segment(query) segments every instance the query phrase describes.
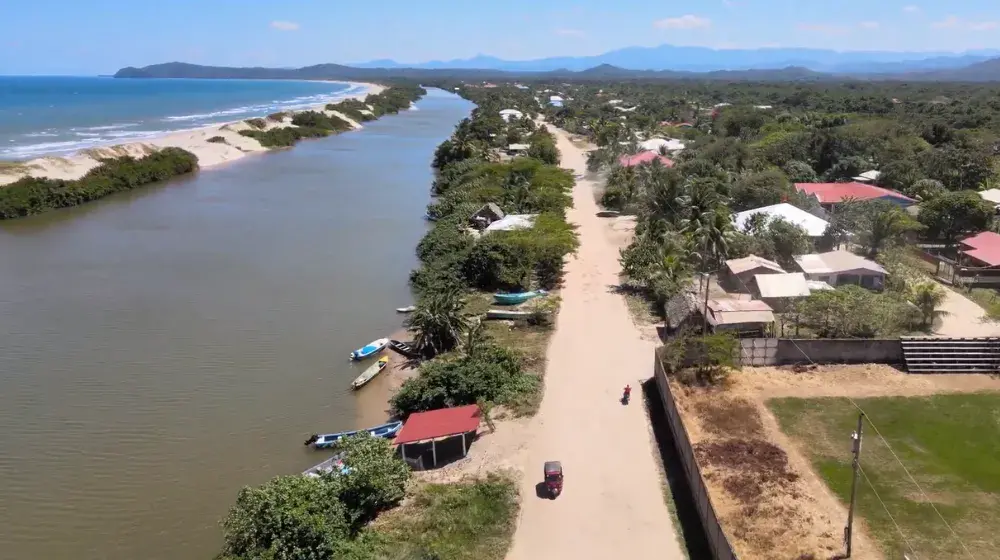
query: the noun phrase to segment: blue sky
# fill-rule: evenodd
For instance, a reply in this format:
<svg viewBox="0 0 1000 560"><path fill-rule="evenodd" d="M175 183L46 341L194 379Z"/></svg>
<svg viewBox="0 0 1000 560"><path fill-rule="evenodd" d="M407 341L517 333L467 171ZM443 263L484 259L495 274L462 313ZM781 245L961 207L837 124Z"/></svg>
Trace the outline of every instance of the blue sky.
<svg viewBox="0 0 1000 560"><path fill-rule="evenodd" d="M162 2L127 0L5 0L0 21L0 74L105 74L127 65L139 66L175 60L222 65L298 66L324 62L354 62L388 57L407 62L468 57L481 53L512 59L595 54L627 46L669 44L720 48L809 47L843 50L891 50L952 51L1000 47L1000 3L995 0L961 0L954 2L902 0L575 0L407 0L358 1L354 0L169 0Z"/></svg>

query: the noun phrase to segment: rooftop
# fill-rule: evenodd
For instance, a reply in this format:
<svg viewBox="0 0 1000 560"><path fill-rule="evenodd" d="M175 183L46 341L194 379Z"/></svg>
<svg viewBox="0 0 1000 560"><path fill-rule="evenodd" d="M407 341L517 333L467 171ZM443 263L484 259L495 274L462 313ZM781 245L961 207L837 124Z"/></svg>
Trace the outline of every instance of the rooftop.
<svg viewBox="0 0 1000 560"><path fill-rule="evenodd" d="M771 307L763 301L757 300L711 299L708 302L708 322L713 325L728 325L752 323L763 323L774 322L774 315Z"/></svg>
<svg viewBox="0 0 1000 560"><path fill-rule="evenodd" d="M490 224L485 230L485 232L508 231L524 229L528 229L532 227L537 214L510 214Z"/></svg>
<svg viewBox="0 0 1000 560"><path fill-rule="evenodd" d="M674 163L670 158L660 155L657 152L647 151L642 153L629 156L622 156L618 161L621 166L626 167L632 167L653 161L658 159L663 166L668 167L673 167Z"/></svg>
<svg viewBox="0 0 1000 560"><path fill-rule="evenodd" d="M859 174L859 176L853 178L855 181L864 182L872 182L877 181L881 174L878 170L871 170Z"/></svg>
<svg viewBox="0 0 1000 560"><path fill-rule="evenodd" d="M982 262L990 266L1000 266L1000 234L987 231L965 239L961 243L970 248L960 251L964 254Z"/></svg>
<svg viewBox="0 0 1000 560"><path fill-rule="evenodd" d="M804 297L810 295L810 291L803 273L799 272L797 273L771 274L759 274L754 276L754 280L761 298L771 298Z"/></svg>
<svg viewBox="0 0 1000 560"><path fill-rule="evenodd" d="M393 443L397 445L411 443L462 434L476 430L480 422L480 411L478 405L468 405L458 407L441 409L411 414L398 434Z"/></svg>
<svg viewBox="0 0 1000 560"><path fill-rule="evenodd" d="M769 269L779 273L785 273L784 269L777 263L773 261L754 255L750 255L743 258L726 260L726 265L732 274L739 274L761 267Z"/></svg>
<svg viewBox="0 0 1000 560"><path fill-rule="evenodd" d="M788 203L779 204L748 210L734 215L734 221L738 229L744 230L747 223L752 216L758 214L766 214L770 219L779 218L802 227L810 237L821 237L827 229L828 222Z"/></svg>
<svg viewBox="0 0 1000 560"><path fill-rule="evenodd" d="M885 274L886 270L882 266L875 262L857 255L846 250L838 250L824 253L803 255L795 257L796 262L806 274L835 274L855 270L867 270L872 272Z"/></svg>
<svg viewBox="0 0 1000 560"><path fill-rule="evenodd" d="M916 201L897 192L877 186L854 182L848 183L795 183L796 189L802 192L815 195L820 203L837 203L849 198L861 200L866 200L884 198L889 198L912 205Z"/></svg>
<svg viewBox="0 0 1000 560"><path fill-rule="evenodd" d="M652 138L639 143L639 146L642 150L658 152L662 148L671 151L684 150L685 144L679 140L674 139L656 138Z"/></svg>
<svg viewBox="0 0 1000 560"><path fill-rule="evenodd" d="M524 151L530 149L530 144L522 143L514 143L508 145L507 149L511 151Z"/></svg>
<svg viewBox="0 0 1000 560"><path fill-rule="evenodd" d="M997 205L1000 205L1000 189L987 189L979 192L980 196L985 200Z"/></svg>

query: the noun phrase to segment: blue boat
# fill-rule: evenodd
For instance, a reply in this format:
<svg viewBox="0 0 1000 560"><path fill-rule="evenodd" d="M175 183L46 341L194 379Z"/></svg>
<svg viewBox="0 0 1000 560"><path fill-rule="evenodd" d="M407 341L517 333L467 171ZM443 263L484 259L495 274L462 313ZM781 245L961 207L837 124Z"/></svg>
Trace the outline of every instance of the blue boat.
<svg viewBox="0 0 1000 560"><path fill-rule="evenodd" d="M364 430L358 430L341 432L329 434L315 434L305 441L305 445L312 446L317 449L321 449L334 447L343 438L360 433L366 432L375 437L390 439L395 437L404 424L400 421L395 421Z"/></svg>
<svg viewBox="0 0 1000 560"><path fill-rule="evenodd" d="M539 290L535 291L514 293L495 293L493 297L496 303L503 305L514 305L523 303L533 298L542 296L548 293L544 290Z"/></svg>
<svg viewBox="0 0 1000 560"><path fill-rule="evenodd" d="M352 360L361 360L377 354L389 344L389 338L381 338L371 342L367 345L352 352L350 356Z"/></svg>

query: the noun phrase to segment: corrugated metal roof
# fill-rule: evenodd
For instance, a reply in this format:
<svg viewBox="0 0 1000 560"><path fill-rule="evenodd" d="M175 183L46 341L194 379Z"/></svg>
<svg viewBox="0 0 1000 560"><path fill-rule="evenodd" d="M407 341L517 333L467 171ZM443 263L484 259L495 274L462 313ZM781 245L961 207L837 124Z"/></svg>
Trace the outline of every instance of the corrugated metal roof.
<svg viewBox="0 0 1000 560"><path fill-rule="evenodd" d="M474 431L478 428L480 421L480 411L478 405L468 405L458 407L441 409L411 414L398 434L393 443L397 445L461 434Z"/></svg>
<svg viewBox="0 0 1000 560"><path fill-rule="evenodd" d="M778 263L755 255L750 255L743 258L726 260L726 265L733 274L740 274L757 268L762 267L781 273L786 272Z"/></svg>
<svg viewBox="0 0 1000 560"><path fill-rule="evenodd" d="M757 286L758 292L761 298L771 298L804 297L809 295L810 291L803 273L799 272L797 273L773 274L759 274L754 276L754 280Z"/></svg>
<svg viewBox="0 0 1000 560"><path fill-rule="evenodd" d="M1000 205L1000 189L987 189L979 192L980 196L985 200L991 202L991 203Z"/></svg>
<svg viewBox="0 0 1000 560"><path fill-rule="evenodd" d="M883 198L891 198L902 202L915 203L913 199L894 191L871 185L855 182L848 183L795 183L796 189L802 192L815 195L821 203L836 203L848 198L864 200Z"/></svg>
<svg viewBox="0 0 1000 560"><path fill-rule="evenodd" d="M623 156L618 160L619 164L624 167L631 167L650 162L657 159L666 167L673 167L674 163L669 157L659 155L657 152L647 151L639 154Z"/></svg>
<svg viewBox="0 0 1000 560"><path fill-rule="evenodd" d="M961 243L971 249L961 251L966 255L976 259L990 266L1000 266L1000 234L987 231L965 239Z"/></svg>
<svg viewBox="0 0 1000 560"><path fill-rule="evenodd" d="M872 272L885 274L886 270L876 262L864 258L845 250L839 250L824 253L803 255L795 257L795 261L806 274L833 274L853 270L868 270Z"/></svg>
<svg viewBox="0 0 1000 560"><path fill-rule="evenodd" d="M490 224L484 231L486 232L507 231L532 228L537 214L514 214L508 215Z"/></svg>
<svg viewBox="0 0 1000 560"><path fill-rule="evenodd" d="M737 228L743 230L752 216L763 213L771 219L779 218L802 227L810 237L821 237L828 227L828 222L788 203L781 203L764 207L748 210L735 214L733 218Z"/></svg>
<svg viewBox="0 0 1000 560"><path fill-rule="evenodd" d="M728 325L754 323L763 323L774 322L774 315L771 307L763 301L756 300L712 299L708 301L709 323L713 325Z"/></svg>

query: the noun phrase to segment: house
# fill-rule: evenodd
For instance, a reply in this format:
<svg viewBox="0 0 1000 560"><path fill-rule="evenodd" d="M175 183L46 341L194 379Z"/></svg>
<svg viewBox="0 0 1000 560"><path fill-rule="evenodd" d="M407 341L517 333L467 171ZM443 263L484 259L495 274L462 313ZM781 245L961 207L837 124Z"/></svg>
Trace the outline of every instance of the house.
<svg viewBox="0 0 1000 560"><path fill-rule="evenodd" d="M511 156L515 156L520 155L530 149L530 144L522 143L515 143L507 146L507 154Z"/></svg>
<svg viewBox="0 0 1000 560"><path fill-rule="evenodd" d="M727 291L746 293L750 293L750 286L753 281L754 276L761 274L782 274L786 272L778 263L755 255L751 255L747 257L727 260L725 268L719 278L720 282Z"/></svg>
<svg viewBox="0 0 1000 560"><path fill-rule="evenodd" d="M538 214L514 214L508 215L500 219L489 224L485 229L483 233L489 233L499 231L511 231L516 230L529 229L534 225L534 221Z"/></svg>
<svg viewBox="0 0 1000 560"><path fill-rule="evenodd" d="M779 218L799 226L804 230L808 236L813 238L822 237L828 226L828 222L806 211L787 203L782 203L736 213L733 217L735 225L740 231L746 231L746 226L754 215L765 215L768 221Z"/></svg>
<svg viewBox="0 0 1000 560"><path fill-rule="evenodd" d="M987 189L979 192L980 196L986 201L994 205L998 212L1000 212L1000 189Z"/></svg>
<svg viewBox="0 0 1000 560"><path fill-rule="evenodd" d="M733 332L739 335L765 336L772 331L775 320L772 309L765 301L756 300L710 299L707 306L706 317L708 323L715 332L724 331Z"/></svg>
<svg viewBox="0 0 1000 560"><path fill-rule="evenodd" d="M552 95L549 99L549 104L555 107L562 107L564 101L562 97L557 95Z"/></svg>
<svg viewBox="0 0 1000 560"><path fill-rule="evenodd" d="M871 170L862 173L852 179L857 182L868 184L873 183L877 181L881 174L878 170Z"/></svg>
<svg viewBox="0 0 1000 560"><path fill-rule="evenodd" d="M886 200L904 208L916 204L915 200L895 191L872 185L856 182L847 183L795 183L795 188L800 192L814 196L822 207L826 210L831 211L833 207L847 199L860 200Z"/></svg>
<svg viewBox="0 0 1000 560"><path fill-rule="evenodd" d="M758 274L754 276L750 287L755 298L767 303L772 309L780 311L786 308L791 300L809 296L811 292L804 274L800 272L795 273L773 274Z"/></svg>
<svg viewBox="0 0 1000 560"><path fill-rule="evenodd" d="M676 139L652 138L639 143L639 148L644 151L659 152L662 150L669 152L676 152L684 149L685 145L684 143Z"/></svg>
<svg viewBox="0 0 1000 560"><path fill-rule="evenodd" d="M795 261L808 280L820 281L836 286L852 284L874 290L882 290L885 283L886 270L876 262L864 258L845 250L837 250L824 253L803 255L795 257Z"/></svg>
<svg viewBox="0 0 1000 560"><path fill-rule="evenodd" d="M447 463L466 456L472 444L476 440L481 419L481 411L476 404L449 408L414 413L410 415L392 443L399 449L403 460L413 468L420 470L426 469L428 462L433 469L443 462Z"/></svg>
<svg viewBox="0 0 1000 560"><path fill-rule="evenodd" d="M503 219L505 215L498 205L494 203L487 203L473 214L470 218L471 225L479 230L483 230L493 223Z"/></svg>
<svg viewBox="0 0 1000 560"><path fill-rule="evenodd" d="M1000 234L987 231L965 239L960 242L959 253L968 261L970 266L977 267L995 267L1000 266Z"/></svg>
<svg viewBox="0 0 1000 560"><path fill-rule="evenodd" d="M501 117L505 122L509 122L512 120L520 120L524 116L522 112L515 109L505 109L498 112Z"/></svg>
<svg viewBox="0 0 1000 560"><path fill-rule="evenodd" d="M657 160L664 166L669 168L674 166L674 161L668 157L660 155L657 152L647 151L639 154L622 156L618 161L619 165L626 167L632 167L652 162L653 160Z"/></svg>

